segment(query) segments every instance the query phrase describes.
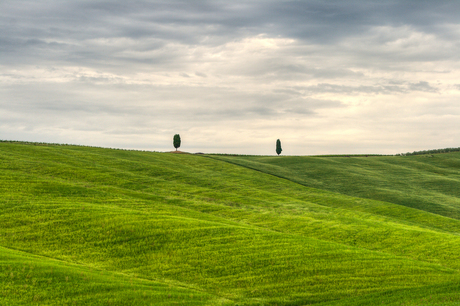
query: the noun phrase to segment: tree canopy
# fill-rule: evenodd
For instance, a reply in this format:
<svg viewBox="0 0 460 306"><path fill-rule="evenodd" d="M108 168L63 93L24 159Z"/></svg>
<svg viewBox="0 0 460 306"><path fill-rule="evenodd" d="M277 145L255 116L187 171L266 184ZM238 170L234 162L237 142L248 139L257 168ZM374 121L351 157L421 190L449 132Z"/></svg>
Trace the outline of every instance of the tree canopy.
<svg viewBox="0 0 460 306"><path fill-rule="evenodd" d="M181 139L179 134L175 134L173 138L173 144L177 152L178 147L179 148L181 144Z"/></svg>
<svg viewBox="0 0 460 306"><path fill-rule="evenodd" d="M280 155L282 151L281 144L280 140L278 139L277 138L276 145L276 152L279 156Z"/></svg>

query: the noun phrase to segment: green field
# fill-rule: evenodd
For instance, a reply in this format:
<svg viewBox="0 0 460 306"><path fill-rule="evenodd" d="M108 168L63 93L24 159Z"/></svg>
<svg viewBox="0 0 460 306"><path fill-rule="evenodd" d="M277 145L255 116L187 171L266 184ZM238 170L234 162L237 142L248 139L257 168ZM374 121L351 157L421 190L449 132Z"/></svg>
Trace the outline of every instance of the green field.
<svg viewBox="0 0 460 306"><path fill-rule="evenodd" d="M316 157L274 157L176 154L0 141L0 305L460 305L460 153L405 156Z"/></svg>

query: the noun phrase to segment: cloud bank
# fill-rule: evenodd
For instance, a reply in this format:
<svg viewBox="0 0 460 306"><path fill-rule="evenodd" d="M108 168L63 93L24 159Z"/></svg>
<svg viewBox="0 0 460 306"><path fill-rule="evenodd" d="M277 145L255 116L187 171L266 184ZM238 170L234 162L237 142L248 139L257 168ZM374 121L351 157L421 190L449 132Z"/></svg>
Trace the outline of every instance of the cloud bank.
<svg viewBox="0 0 460 306"><path fill-rule="evenodd" d="M181 133L183 151L252 154L275 154L275 140L282 139L283 154L394 153L425 149L460 146L459 118L460 75L458 71L460 48L459 1L401 1L103 1L3 0L0 6L0 139L56 142L162 151L172 150L172 136Z"/></svg>

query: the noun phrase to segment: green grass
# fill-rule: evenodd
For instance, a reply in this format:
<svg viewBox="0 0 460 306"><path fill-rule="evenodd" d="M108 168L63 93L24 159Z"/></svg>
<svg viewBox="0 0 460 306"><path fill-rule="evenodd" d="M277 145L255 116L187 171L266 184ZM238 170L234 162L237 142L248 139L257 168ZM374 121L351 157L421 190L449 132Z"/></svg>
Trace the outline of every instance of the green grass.
<svg viewBox="0 0 460 306"><path fill-rule="evenodd" d="M195 155L116 150L75 146L41 145L0 142L0 304L13 305L181 305L381 305L452 305L459 300L460 262L460 220L456 217L459 186L460 153L449 153L429 158L421 156L393 157L384 156L343 158L335 157L274 157Z"/></svg>
<svg viewBox="0 0 460 306"><path fill-rule="evenodd" d="M282 178L307 186L356 197L385 201L453 218L460 219L460 152L442 154L407 156L313 157L272 157L238 156L229 157L225 156L213 155L211 157Z"/></svg>
<svg viewBox="0 0 460 306"><path fill-rule="evenodd" d="M212 296L203 292L175 285L157 281L137 278L119 273L110 272L81 265L71 264L46 257L36 256L14 250L7 249L2 247L0 251L0 281L2 285L0 291L0 305L7 305L179 305L227 304L223 300L219 300Z"/></svg>

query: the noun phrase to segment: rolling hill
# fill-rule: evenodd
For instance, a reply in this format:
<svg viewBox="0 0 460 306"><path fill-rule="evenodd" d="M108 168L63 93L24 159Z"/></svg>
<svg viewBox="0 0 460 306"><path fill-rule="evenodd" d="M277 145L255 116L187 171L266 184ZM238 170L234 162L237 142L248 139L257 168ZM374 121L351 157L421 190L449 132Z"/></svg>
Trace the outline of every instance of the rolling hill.
<svg viewBox="0 0 460 306"><path fill-rule="evenodd" d="M336 157L273 157L175 154L0 141L0 304L12 305L346 305L457 305L460 300L460 257L460 153L408 156Z"/></svg>

